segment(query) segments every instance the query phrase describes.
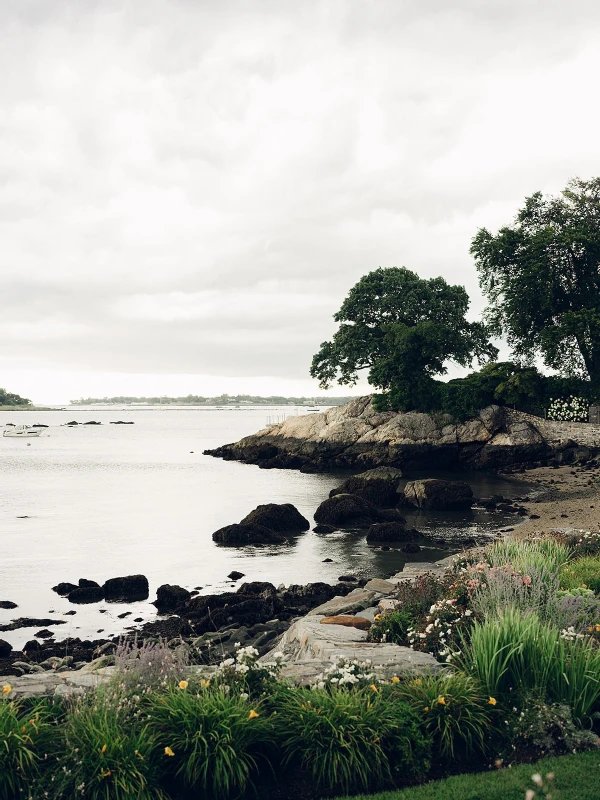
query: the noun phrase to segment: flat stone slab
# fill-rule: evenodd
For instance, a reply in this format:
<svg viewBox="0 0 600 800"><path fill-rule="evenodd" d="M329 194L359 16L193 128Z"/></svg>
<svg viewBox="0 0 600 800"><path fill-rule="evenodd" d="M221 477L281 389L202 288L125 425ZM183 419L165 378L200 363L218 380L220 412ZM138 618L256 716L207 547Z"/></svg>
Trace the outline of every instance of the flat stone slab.
<svg viewBox="0 0 600 800"><path fill-rule="evenodd" d="M389 594L397 589L397 582L390 579L373 578L366 583L364 589L367 590L383 594Z"/></svg>
<svg viewBox="0 0 600 800"><path fill-rule="evenodd" d="M395 611L398 606L400 605L400 601L390 598L382 598L378 604L378 609L380 613L389 613Z"/></svg>
<svg viewBox="0 0 600 800"><path fill-rule="evenodd" d="M310 616L319 615L328 616L332 616L360 611L373 605L380 596L380 594L366 589L357 589L345 596L336 596L311 611Z"/></svg>

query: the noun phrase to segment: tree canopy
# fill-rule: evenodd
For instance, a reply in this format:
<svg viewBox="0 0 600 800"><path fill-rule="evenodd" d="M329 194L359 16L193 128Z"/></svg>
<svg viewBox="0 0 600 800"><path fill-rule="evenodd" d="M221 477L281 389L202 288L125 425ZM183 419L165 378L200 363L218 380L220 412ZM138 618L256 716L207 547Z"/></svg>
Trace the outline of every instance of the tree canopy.
<svg viewBox="0 0 600 800"><path fill-rule="evenodd" d="M31 404L30 400L19 396L19 395L7 392L4 388L0 388L0 405L11 406L26 406Z"/></svg>
<svg viewBox="0 0 600 800"><path fill-rule="evenodd" d="M539 191L526 199L513 225L501 228L495 236L484 228L473 239L471 249L480 277L480 284L488 300L486 319L494 334L505 335L516 357L530 364L536 355L541 355L546 365L566 376L588 377L594 383L600 382L600 177L587 181L573 179L558 197L544 197Z"/></svg>
<svg viewBox="0 0 600 800"><path fill-rule="evenodd" d="M489 341L487 328L482 322L470 322L465 318L470 303L465 287L450 285L442 278L423 279L406 268L379 268L360 279L351 290L333 319L340 324L331 341L324 342L312 360L311 375L319 380L321 388L326 388L336 380L341 384L352 385L357 381L359 371L368 369L368 379L373 386L383 390L393 406L405 410L430 406L429 398L434 375L446 374L448 360L467 367L476 358L481 364L496 357L498 351Z"/></svg>

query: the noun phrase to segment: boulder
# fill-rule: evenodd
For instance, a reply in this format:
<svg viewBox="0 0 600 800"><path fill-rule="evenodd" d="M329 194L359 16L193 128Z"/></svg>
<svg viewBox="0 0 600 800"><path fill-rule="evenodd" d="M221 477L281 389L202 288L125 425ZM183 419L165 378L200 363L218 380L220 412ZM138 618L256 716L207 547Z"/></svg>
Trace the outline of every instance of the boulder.
<svg viewBox="0 0 600 800"><path fill-rule="evenodd" d="M363 478L368 481L376 480L393 481L397 487L401 477L402 477L402 470L395 467L374 467L373 469L369 469L354 476L356 478Z"/></svg>
<svg viewBox="0 0 600 800"><path fill-rule="evenodd" d="M407 529L405 521L401 522L389 522L377 523L371 526L368 530L366 540L370 544L384 542L409 542L422 535L414 529Z"/></svg>
<svg viewBox="0 0 600 800"><path fill-rule="evenodd" d="M398 508L386 508L384 509L379 509L379 513L381 522L396 522L405 523L405 519L401 512Z"/></svg>
<svg viewBox="0 0 600 800"><path fill-rule="evenodd" d="M0 638L0 658L5 658L9 656L12 651L12 645L6 641Z"/></svg>
<svg viewBox="0 0 600 800"><path fill-rule="evenodd" d="M271 599L276 595L277 591L274 585L270 582L258 581L252 582L245 582L238 588L237 593L239 595L257 597L257 596L262 597L265 599Z"/></svg>
<svg viewBox="0 0 600 800"><path fill-rule="evenodd" d="M226 526L216 531L212 534L212 540L219 544L233 546L272 544L281 544L287 541L286 537L282 534L264 526L256 524L241 523Z"/></svg>
<svg viewBox="0 0 600 800"><path fill-rule="evenodd" d="M374 600L378 597L378 593L369 590L361 589L356 589L345 596L336 596L328 600L315 608L312 609L311 615L335 616L353 613L360 611L372 605Z"/></svg>
<svg viewBox="0 0 600 800"><path fill-rule="evenodd" d="M100 584L96 581L80 578L77 585L81 588L100 588Z"/></svg>
<svg viewBox="0 0 600 800"><path fill-rule="evenodd" d="M140 574L113 578L108 580L104 583L102 588L104 592L105 599L110 602L133 602L147 599L149 595L149 585L146 576Z"/></svg>
<svg viewBox="0 0 600 800"><path fill-rule="evenodd" d="M423 509L434 510L457 510L470 509L473 503L473 493L469 484L463 481L448 481L436 479L427 479L414 481L407 483L404 490L405 498L413 505Z"/></svg>
<svg viewBox="0 0 600 800"><path fill-rule="evenodd" d="M103 588L99 586L79 587L71 591L67 596L69 602L81 604L100 602L104 599L104 593Z"/></svg>
<svg viewBox="0 0 600 800"><path fill-rule="evenodd" d="M342 527L365 527L381 519L379 513L373 504L362 498L352 494L338 494L322 502L314 514L315 521L320 524L336 525Z"/></svg>
<svg viewBox="0 0 600 800"><path fill-rule="evenodd" d="M380 578L372 578L365 585L365 590L376 592L380 594L389 594L397 590L397 583Z"/></svg>
<svg viewBox="0 0 600 800"><path fill-rule="evenodd" d="M341 625L345 627L352 627L361 630L368 630L371 626L371 621L363 617L356 616L336 615L338 616L322 617L319 624L326 625Z"/></svg>
<svg viewBox="0 0 600 800"><path fill-rule="evenodd" d="M240 579L245 576L245 574L235 570L231 570L233 571L229 573L227 577L232 581L236 581Z"/></svg>
<svg viewBox="0 0 600 800"><path fill-rule="evenodd" d="M313 532L322 534L326 534L335 532L338 528L333 525L322 524L318 524L313 528Z"/></svg>
<svg viewBox="0 0 600 800"><path fill-rule="evenodd" d="M421 548L419 544L413 543L407 543L400 548L402 552L410 554L414 554L420 552Z"/></svg>
<svg viewBox="0 0 600 800"><path fill-rule="evenodd" d="M340 494L351 494L362 498L377 507L382 508L394 507L398 502L399 498L397 490L397 481L389 480L381 478L367 478L355 476L349 478L342 484L338 487L331 490L330 498Z"/></svg>
<svg viewBox="0 0 600 800"><path fill-rule="evenodd" d="M72 583L66 582L62 582L51 588L53 591L62 596L66 596L72 591L78 588L78 585Z"/></svg>
<svg viewBox="0 0 600 800"><path fill-rule="evenodd" d="M158 587L157 592L157 598L153 603L159 611L173 611L188 602L191 598L191 593L184 588L177 585L164 584Z"/></svg>
<svg viewBox="0 0 600 800"><path fill-rule="evenodd" d="M241 520L241 524L254 524L259 525L280 533L305 531L310 528L310 524L291 503L279 504L271 504L260 505Z"/></svg>
<svg viewBox="0 0 600 800"><path fill-rule="evenodd" d="M11 601L0 601L0 609L13 609L18 607L17 604Z"/></svg>

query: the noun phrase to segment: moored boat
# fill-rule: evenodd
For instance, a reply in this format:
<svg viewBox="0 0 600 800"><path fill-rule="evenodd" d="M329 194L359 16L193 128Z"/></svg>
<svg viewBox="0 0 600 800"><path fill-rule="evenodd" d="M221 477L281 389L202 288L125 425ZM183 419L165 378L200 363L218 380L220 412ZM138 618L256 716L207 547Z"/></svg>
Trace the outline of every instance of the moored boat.
<svg viewBox="0 0 600 800"><path fill-rule="evenodd" d="M27 438L40 437L42 430L40 427L33 427L25 425L10 425L5 428L3 432L3 437Z"/></svg>

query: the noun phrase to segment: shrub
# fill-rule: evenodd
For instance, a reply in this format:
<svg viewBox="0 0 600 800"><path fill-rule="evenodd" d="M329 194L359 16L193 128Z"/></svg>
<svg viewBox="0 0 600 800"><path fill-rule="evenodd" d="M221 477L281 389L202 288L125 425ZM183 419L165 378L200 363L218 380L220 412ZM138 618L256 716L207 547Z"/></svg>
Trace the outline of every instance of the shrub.
<svg viewBox="0 0 600 800"><path fill-rule="evenodd" d="M275 688L276 682L282 665L283 653L276 653L272 655L273 663L258 664L258 650L252 646L242 647L237 642L235 655L224 660L219 664L213 678L213 685L246 694L252 698L257 698Z"/></svg>
<svg viewBox="0 0 600 800"><path fill-rule="evenodd" d="M406 609L403 608L389 613L378 615L375 620L369 631L369 640L376 642L385 642L406 645L408 644L408 631L416 622L415 617Z"/></svg>
<svg viewBox="0 0 600 800"><path fill-rule="evenodd" d="M496 700L485 694L482 686L473 678L462 673L444 673L422 676L394 684L393 692L396 696L405 701L420 715L426 732L432 737L434 752L439 753L444 760L466 758L484 750L492 719L492 710Z"/></svg>
<svg viewBox="0 0 600 800"><path fill-rule="evenodd" d="M127 800L135 796L136 800L154 800L166 797L159 787L159 767L155 757L156 738L149 725L140 723L133 701L111 689L107 691L98 691L73 701L65 717L62 729L64 737L55 772L54 785L57 797L84 797L88 800Z"/></svg>
<svg viewBox="0 0 600 800"><path fill-rule="evenodd" d="M162 692L156 693L149 698L149 717L159 736L160 746L168 761L167 767L186 787L216 797L226 797L233 794L243 795L258 772L261 764L268 764L267 755L273 743L273 726L260 703L252 704L245 695L226 691L226 687L194 691L190 686L175 685Z"/></svg>
<svg viewBox="0 0 600 800"><path fill-rule="evenodd" d="M430 741L422 732L417 714L404 702L389 702L373 684L374 688L360 689L351 692L337 687L292 690L283 695L277 718L278 735L283 747L285 764L294 763L311 774L318 791L340 790L346 792L375 787L393 778L401 784L425 777L429 769Z"/></svg>
<svg viewBox="0 0 600 800"><path fill-rule="evenodd" d="M412 615L415 619L429 612L431 605L444 596L446 584L430 572L418 576L414 581L404 581L398 584L395 596L398 601L399 608Z"/></svg>
<svg viewBox="0 0 600 800"><path fill-rule="evenodd" d="M600 556L586 556L571 562L562 569L560 575L560 587L563 589L571 589L579 587L588 588L595 592L600 592Z"/></svg>
<svg viewBox="0 0 600 800"><path fill-rule="evenodd" d="M571 556L570 548L553 538L549 537L543 539L531 540L510 540L497 542L485 549L485 558L491 566L502 566L509 564L516 570L524 574L529 573L532 569L545 570L550 573L559 571L569 560Z"/></svg>
<svg viewBox="0 0 600 800"><path fill-rule="evenodd" d="M596 635L599 631L595 630L600 626L600 600L589 590L574 589L567 591L559 592L554 611L553 622L560 630L573 628L578 634L588 633Z"/></svg>
<svg viewBox="0 0 600 800"><path fill-rule="evenodd" d="M583 397L571 396L564 398L559 398L551 399L548 409L548 419L552 420L578 422L588 422L589 402Z"/></svg>
<svg viewBox="0 0 600 800"><path fill-rule="evenodd" d="M50 719L44 704L38 703L28 708L26 704L0 699L0 797L7 799L23 795L31 789L32 782L37 777L39 765L45 754L50 743L51 731Z"/></svg>
<svg viewBox="0 0 600 800"><path fill-rule="evenodd" d="M120 682L131 690L162 686L173 680L180 675L183 668L188 662L187 651L182 647L174 649L169 648L164 640L153 641L147 640L140 643L136 636L132 639L120 639L115 650L115 662L119 675Z"/></svg>
<svg viewBox="0 0 600 800"><path fill-rule="evenodd" d="M501 614L510 607L526 611L537 611L542 618L551 618L555 611L559 581L558 574L543 567L531 567L526 575L513 568L511 564L490 567L479 563L466 572L470 576L471 606L474 612L487 618Z"/></svg>

